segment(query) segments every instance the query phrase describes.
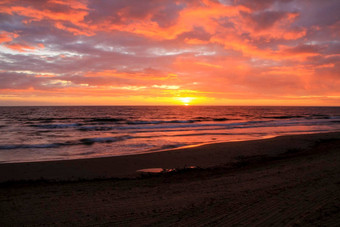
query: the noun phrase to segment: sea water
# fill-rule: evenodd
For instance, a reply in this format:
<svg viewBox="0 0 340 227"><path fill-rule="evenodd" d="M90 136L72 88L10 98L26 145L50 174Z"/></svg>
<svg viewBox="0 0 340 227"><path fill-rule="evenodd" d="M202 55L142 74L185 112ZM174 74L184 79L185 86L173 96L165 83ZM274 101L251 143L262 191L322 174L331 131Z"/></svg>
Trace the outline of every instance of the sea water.
<svg viewBox="0 0 340 227"><path fill-rule="evenodd" d="M128 155L159 151L163 150L209 143L258 139L284 135L340 131L340 107L258 107L224 106L91 106L78 107L0 107L0 163L58 160Z"/></svg>

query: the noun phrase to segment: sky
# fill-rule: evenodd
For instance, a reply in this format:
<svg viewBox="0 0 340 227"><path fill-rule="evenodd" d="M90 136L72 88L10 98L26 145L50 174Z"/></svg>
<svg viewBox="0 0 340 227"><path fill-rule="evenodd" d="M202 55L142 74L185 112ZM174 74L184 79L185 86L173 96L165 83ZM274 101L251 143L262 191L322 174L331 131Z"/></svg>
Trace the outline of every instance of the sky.
<svg viewBox="0 0 340 227"><path fill-rule="evenodd" d="M0 105L265 105L340 106L340 0L334 0L172 0L0 0Z"/></svg>

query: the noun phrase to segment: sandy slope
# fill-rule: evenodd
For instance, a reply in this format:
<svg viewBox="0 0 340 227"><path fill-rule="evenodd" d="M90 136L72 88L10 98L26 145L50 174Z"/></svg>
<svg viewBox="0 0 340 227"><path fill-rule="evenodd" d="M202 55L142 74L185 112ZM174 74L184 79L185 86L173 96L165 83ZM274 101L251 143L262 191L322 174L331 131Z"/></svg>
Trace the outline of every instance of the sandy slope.
<svg viewBox="0 0 340 227"><path fill-rule="evenodd" d="M335 138L319 140L303 148L289 149L287 153L282 153L275 157L261 156L245 156L237 158L238 162L221 167L201 170L189 170L171 174L123 180L94 180L78 182L61 182L57 183L39 182L22 182L2 184L0 190L0 226L17 225L81 225L85 226L98 224L112 226L141 226L145 225L158 226L195 226L210 225L225 226L240 225L263 226L276 225L339 226L340 222L340 140ZM270 144L277 145L283 141L278 139Z"/></svg>

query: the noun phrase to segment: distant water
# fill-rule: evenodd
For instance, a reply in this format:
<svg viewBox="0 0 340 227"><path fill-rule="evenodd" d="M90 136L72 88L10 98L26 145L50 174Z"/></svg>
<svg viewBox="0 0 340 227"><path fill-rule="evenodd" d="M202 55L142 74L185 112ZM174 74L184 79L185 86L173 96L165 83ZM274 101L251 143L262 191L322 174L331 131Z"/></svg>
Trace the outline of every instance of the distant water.
<svg viewBox="0 0 340 227"><path fill-rule="evenodd" d="M56 160L127 155L157 151L206 143L257 139L290 134L299 134L340 131L340 108L336 107L233 107L177 106L146 107L136 106L112 106L108 107L0 107L0 162L18 162Z"/></svg>

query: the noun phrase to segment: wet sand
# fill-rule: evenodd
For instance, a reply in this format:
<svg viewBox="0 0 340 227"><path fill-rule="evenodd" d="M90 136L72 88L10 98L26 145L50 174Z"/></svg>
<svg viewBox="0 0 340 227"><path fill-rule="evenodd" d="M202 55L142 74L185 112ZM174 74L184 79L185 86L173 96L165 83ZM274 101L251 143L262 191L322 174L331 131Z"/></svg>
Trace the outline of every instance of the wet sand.
<svg viewBox="0 0 340 227"><path fill-rule="evenodd" d="M212 225L224 226L241 225L299 225L338 226L340 222L340 133L286 136L263 140L214 144L191 148L149 154L107 158L55 162L4 164L0 165L0 226L43 225L92 225L125 226ZM160 174L145 174L135 171L147 168L178 168L178 171ZM183 169L189 166L201 167L194 169Z"/></svg>

